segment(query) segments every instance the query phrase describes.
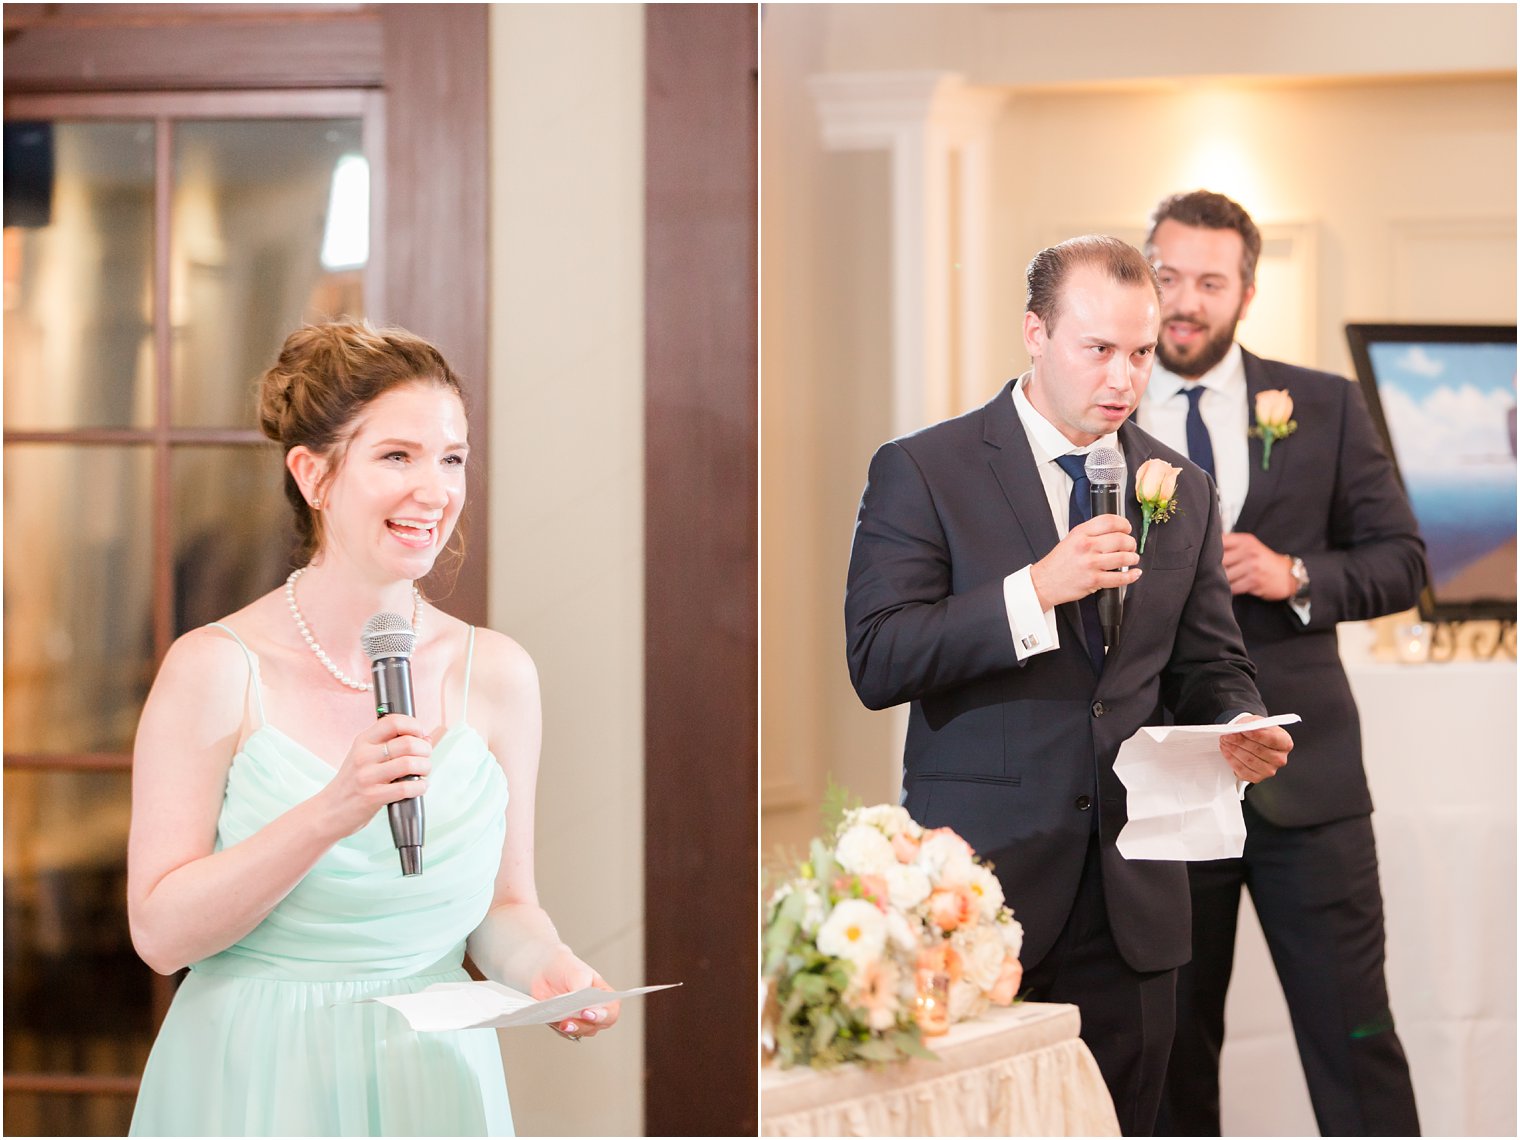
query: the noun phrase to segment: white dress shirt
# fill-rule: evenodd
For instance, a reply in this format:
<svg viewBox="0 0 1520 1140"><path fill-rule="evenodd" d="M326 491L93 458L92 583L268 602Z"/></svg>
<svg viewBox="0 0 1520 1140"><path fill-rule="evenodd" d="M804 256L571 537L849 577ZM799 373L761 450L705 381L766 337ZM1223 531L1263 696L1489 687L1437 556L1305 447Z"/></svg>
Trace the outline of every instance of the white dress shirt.
<svg viewBox="0 0 1520 1140"><path fill-rule="evenodd" d="M1199 401L1200 414L1209 433L1213 455L1222 526L1227 533L1233 530L1249 490L1250 470L1248 431L1252 421L1242 353L1239 343L1233 343L1222 361L1193 383L1206 389ZM1188 400L1181 394L1190 384L1166 369L1157 361L1137 420L1143 429L1181 454L1188 454L1186 435ZM1290 602L1290 607L1306 626L1310 619L1310 603L1297 604Z"/></svg>
<svg viewBox="0 0 1520 1140"><path fill-rule="evenodd" d="M1054 460L1071 453L1085 456L1092 448L1109 446L1123 457L1116 432L1102 437L1088 447L1076 447L1030 403L1023 389L1029 378L1027 374L1011 389L1014 406L1025 431L1043 486L1059 538L1064 540L1069 530L1070 498L1074 481ZM1005 577L1004 583L1005 606L1017 656L1021 660L1060 647L1054 608L1042 610L1031 577L1031 567L1027 566ZM1127 463L1120 478L1120 502L1124 503L1128 480Z"/></svg>
<svg viewBox="0 0 1520 1140"><path fill-rule="evenodd" d="M1167 370L1157 361L1137 421L1143 429L1173 449L1187 456L1186 421L1189 403L1182 392L1194 384L1206 389L1199 402L1200 414L1209 433L1214 457L1215 479L1219 493L1221 523L1226 532L1233 529L1249 489L1249 398L1240 344L1233 343L1223 359L1212 369L1191 384Z"/></svg>

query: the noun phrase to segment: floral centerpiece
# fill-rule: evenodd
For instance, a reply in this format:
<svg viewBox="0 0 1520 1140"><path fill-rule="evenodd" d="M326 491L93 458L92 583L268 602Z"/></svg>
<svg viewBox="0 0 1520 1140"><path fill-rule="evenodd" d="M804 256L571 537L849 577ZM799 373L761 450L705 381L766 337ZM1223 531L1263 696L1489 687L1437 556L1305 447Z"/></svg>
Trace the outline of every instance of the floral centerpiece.
<svg viewBox="0 0 1520 1140"><path fill-rule="evenodd" d="M922 1039L996 1005L1012 1005L1023 974L1018 960L1023 934L990 867L979 861L968 844L949 828L925 830L901 806L879 805L846 811L829 844L815 838L807 860L772 895L766 907L763 974L765 1045L783 1068L801 1064L823 1068L846 1062L887 1062L914 1056L933 1057Z"/></svg>

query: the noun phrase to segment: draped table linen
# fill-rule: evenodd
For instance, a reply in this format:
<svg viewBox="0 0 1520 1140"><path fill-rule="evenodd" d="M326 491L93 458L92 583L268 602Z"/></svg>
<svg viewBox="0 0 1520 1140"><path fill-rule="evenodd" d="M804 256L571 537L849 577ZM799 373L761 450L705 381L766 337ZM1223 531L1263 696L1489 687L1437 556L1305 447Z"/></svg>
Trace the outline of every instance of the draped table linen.
<svg viewBox="0 0 1520 1140"><path fill-rule="evenodd" d="M955 1025L946 1036L925 1040L938 1061L916 1059L888 1066L853 1065L827 1071L764 1067L761 1079L762 1136L1116 1136L1120 1134L1111 1100L1093 1056L1079 1037L1079 1009L1069 1004L1027 1003L1007 1009L992 1009L975 1020Z"/></svg>

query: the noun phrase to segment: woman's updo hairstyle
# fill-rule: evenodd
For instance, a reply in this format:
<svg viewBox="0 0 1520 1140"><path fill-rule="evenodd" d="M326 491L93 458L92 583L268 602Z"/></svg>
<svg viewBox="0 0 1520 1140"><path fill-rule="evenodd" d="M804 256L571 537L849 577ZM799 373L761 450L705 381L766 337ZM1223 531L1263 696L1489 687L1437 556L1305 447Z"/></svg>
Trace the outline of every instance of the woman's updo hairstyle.
<svg viewBox="0 0 1520 1140"><path fill-rule="evenodd" d="M323 488L340 466L358 416L369 403L395 387L421 381L445 387L464 397L459 380L435 346L399 328L372 328L366 322L340 321L304 326L286 338L276 364L263 374L259 387L259 420L264 434L281 445L284 455L300 445L329 460ZM287 467L283 487L294 511L300 544L297 561L308 563L321 547L320 522Z"/></svg>

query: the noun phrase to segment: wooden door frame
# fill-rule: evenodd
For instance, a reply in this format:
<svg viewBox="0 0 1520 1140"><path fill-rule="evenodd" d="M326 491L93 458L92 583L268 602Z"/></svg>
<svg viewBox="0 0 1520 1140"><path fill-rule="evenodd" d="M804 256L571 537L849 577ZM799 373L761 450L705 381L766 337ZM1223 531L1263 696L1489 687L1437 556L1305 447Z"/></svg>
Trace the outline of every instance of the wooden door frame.
<svg viewBox="0 0 1520 1140"><path fill-rule="evenodd" d="M261 92L271 107L295 106L317 89L356 91L384 101L381 193L372 213L379 236L381 307L370 320L402 326L437 343L461 379L477 430L471 448L471 492L462 524L471 548L456 581L433 581L431 593L451 612L474 625L486 623L488 581L489 417L488 68L487 5L413 5L7 4L4 11L6 117L14 97L46 96L63 108L71 95L118 96L127 101L173 92L180 114L213 113L226 93ZM6 1091L132 1095L138 1082L120 1075L6 1074ZM121 770L130 766L130 754L5 757L7 767ZM158 657L165 651L172 583L163 572L155 576ZM155 979L159 1006L167 1002L168 980ZM168 552L161 547L154 557L167 564Z"/></svg>
<svg viewBox="0 0 1520 1140"><path fill-rule="evenodd" d="M384 96L383 200L374 204L380 239L383 307L371 320L400 326L437 343L465 385L469 411L477 426L471 449L471 494L461 525L471 549L455 583L436 575L430 592L446 609L472 624L486 623L489 573L489 423L488 12L486 4L392 4L334 5L10 4L4 9L5 96L42 94L247 91L290 92L326 88L376 91Z"/></svg>
<svg viewBox="0 0 1520 1140"><path fill-rule="evenodd" d="M685 988L645 1022L647 1135L756 1135L758 1126L757 889L758 743L758 386L757 332L758 12L747 4L653 4L646 7L646 161L645 969L650 980L685 980Z"/></svg>

